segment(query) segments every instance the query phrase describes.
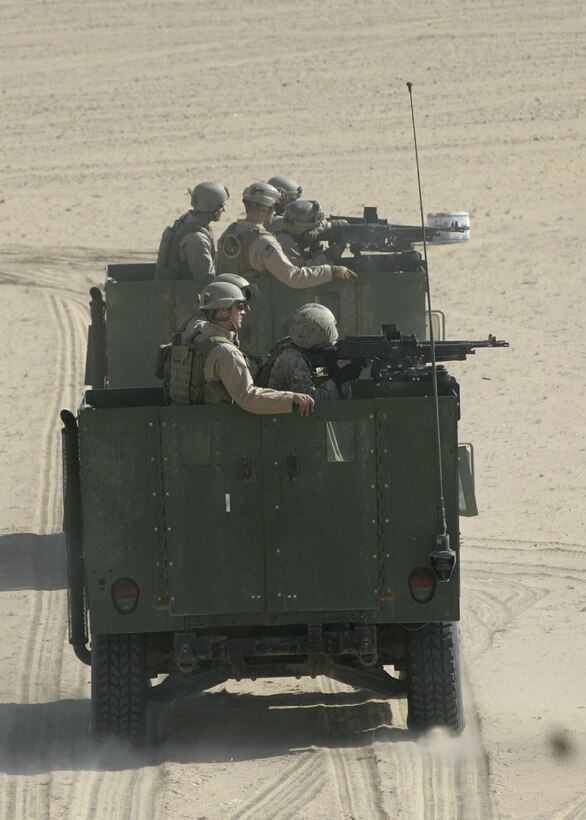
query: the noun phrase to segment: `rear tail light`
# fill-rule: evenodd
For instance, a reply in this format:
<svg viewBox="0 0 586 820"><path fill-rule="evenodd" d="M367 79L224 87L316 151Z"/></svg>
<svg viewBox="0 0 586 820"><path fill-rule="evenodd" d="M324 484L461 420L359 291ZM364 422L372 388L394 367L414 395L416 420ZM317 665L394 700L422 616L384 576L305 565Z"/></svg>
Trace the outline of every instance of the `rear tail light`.
<svg viewBox="0 0 586 820"><path fill-rule="evenodd" d="M435 575L429 568L415 568L409 576L409 587L413 598L420 603L427 603L434 596L436 579Z"/></svg>
<svg viewBox="0 0 586 820"><path fill-rule="evenodd" d="M137 605L139 594L139 589L137 585L132 579L126 578L121 578L114 582L111 589L113 602L117 611L123 614L127 614L133 612Z"/></svg>

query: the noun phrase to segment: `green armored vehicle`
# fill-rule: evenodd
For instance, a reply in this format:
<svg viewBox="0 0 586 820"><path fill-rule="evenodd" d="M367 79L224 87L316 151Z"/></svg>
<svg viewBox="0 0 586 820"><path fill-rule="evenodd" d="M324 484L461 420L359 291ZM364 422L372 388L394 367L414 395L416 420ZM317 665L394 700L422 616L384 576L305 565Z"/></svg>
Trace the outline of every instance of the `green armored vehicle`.
<svg viewBox="0 0 586 820"><path fill-rule="evenodd" d="M94 735L139 740L144 734L148 702L168 700L203 690L228 680L326 675L345 684L408 700L408 726L418 730L440 725L459 733L463 728L459 650L459 514L475 514L472 448L458 443L459 385L440 363L463 359L478 347L504 346L493 337L481 342L419 342L413 332L425 329L423 289L425 273L422 262L403 272L414 252L407 248L404 263L395 255L396 271L373 270L382 263L366 252L357 257L373 301L373 316L380 309L375 287L389 288L389 305L396 304L391 292L411 294L377 333L341 339L336 356L368 363L362 378L354 384L351 400L320 402L311 417L250 415L231 405L175 406L166 404L161 387L111 384L127 376L110 368L116 356L111 308L117 299L108 293L108 389L86 390L77 415L62 411L71 645L80 659L92 666L92 724ZM275 285L265 284L274 308L266 339L282 333ZM160 293L162 316L177 304ZM292 294L309 302L309 293ZM362 303L355 293L353 311Z"/></svg>

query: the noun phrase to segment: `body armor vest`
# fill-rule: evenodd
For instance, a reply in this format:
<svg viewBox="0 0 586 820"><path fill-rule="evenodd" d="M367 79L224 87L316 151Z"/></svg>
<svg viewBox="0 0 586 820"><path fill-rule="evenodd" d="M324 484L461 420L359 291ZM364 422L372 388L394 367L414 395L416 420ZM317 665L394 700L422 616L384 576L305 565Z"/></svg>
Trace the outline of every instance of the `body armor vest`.
<svg viewBox="0 0 586 820"><path fill-rule="evenodd" d="M177 404L208 404L233 403L229 393L221 382L206 382L204 375L204 365L207 356L213 348L220 344L232 344L226 337L210 337L200 340L201 330L194 338L192 344L188 345L173 344L171 349L169 385L168 391L171 402Z"/></svg>
<svg viewBox="0 0 586 820"><path fill-rule="evenodd" d="M215 258L215 246L213 236L210 230L198 220L193 218L193 213L189 211L176 220L173 225L165 228L160 243L155 272L155 279L192 279L193 277L186 262L180 258L179 247L184 237L190 233L202 233L209 238L212 248L212 258Z"/></svg>
<svg viewBox="0 0 586 820"><path fill-rule="evenodd" d="M251 245L258 237L263 235L272 236L271 232L260 225L252 226L244 230L239 229L238 223L232 223L221 236L218 242L218 247L215 262L216 275L224 273L235 273L250 279L264 274L251 268L249 260L249 253Z"/></svg>

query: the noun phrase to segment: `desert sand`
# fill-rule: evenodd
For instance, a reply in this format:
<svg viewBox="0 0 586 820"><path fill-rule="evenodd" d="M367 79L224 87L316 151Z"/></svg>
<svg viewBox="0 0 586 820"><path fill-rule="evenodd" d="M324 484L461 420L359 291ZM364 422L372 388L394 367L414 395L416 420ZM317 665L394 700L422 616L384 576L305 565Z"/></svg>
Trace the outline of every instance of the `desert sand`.
<svg viewBox="0 0 586 820"><path fill-rule="evenodd" d="M0 816L5 820L296 818L572 819L586 818L585 577L586 490L584 266L586 25L580 0L499 0L403 4L379 0L247 0L123 0L113 3L66 0L4 0L0 5L0 349L2 353L0 452ZM462 440L475 443L479 517L462 521L463 635L467 729L461 738L414 741L405 730L405 708L323 680L234 684L178 702L157 714L161 741L131 756L96 747L89 738L89 672L68 647L62 527L59 409L75 409L82 390L88 287L102 282L105 262L153 261L162 228L188 207L187 188L204 179L220 180L234 192L218 233L240 214L240 192L250 181L284 173L300 181L308 198L318 198L327 212L357 214L370 204L394 222L413 224L419 215L407 80L413 83L425 212L467 210L471 219L471 241L460 246L429 248L433 306L446 311L448 338L480 338L491 332L510 341L510 349L477 356L452 368L462 384Z"/></svg>

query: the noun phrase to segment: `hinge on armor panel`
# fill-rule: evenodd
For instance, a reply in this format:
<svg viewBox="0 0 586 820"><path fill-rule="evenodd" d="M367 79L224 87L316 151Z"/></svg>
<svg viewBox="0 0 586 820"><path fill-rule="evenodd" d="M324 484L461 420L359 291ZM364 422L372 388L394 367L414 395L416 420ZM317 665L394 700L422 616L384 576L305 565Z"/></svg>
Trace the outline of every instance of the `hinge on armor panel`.
<svg viewBox="0 0 586 820"><path fill-rule="evenodd" d="M241 468L240 481L251 481L253 476L253 461L252 456L248 455L243 455L241 459Z"/></svg>
<svg viewBox="0 0 586 820"><path fill-rule="evenodd" d="M385 530L385 523L389 522L385 516L383 492L384 484L383 459L381 448L379 445L382 439L382 422L377 414L376 425L376 444L377 448L376 457L376 486L378 537L379 588L381 595L385 588L384 556L385 552L384 542ZM382 418L387 418L385 414Z"/></svg>
<svg viewBox="0 0 586 820"><path fill-rule="evenodd" d="M288 454L286 458L287 470L287 479L290 481L297 480L298 476L298 466L297 455L293 454Z"/></svg>

